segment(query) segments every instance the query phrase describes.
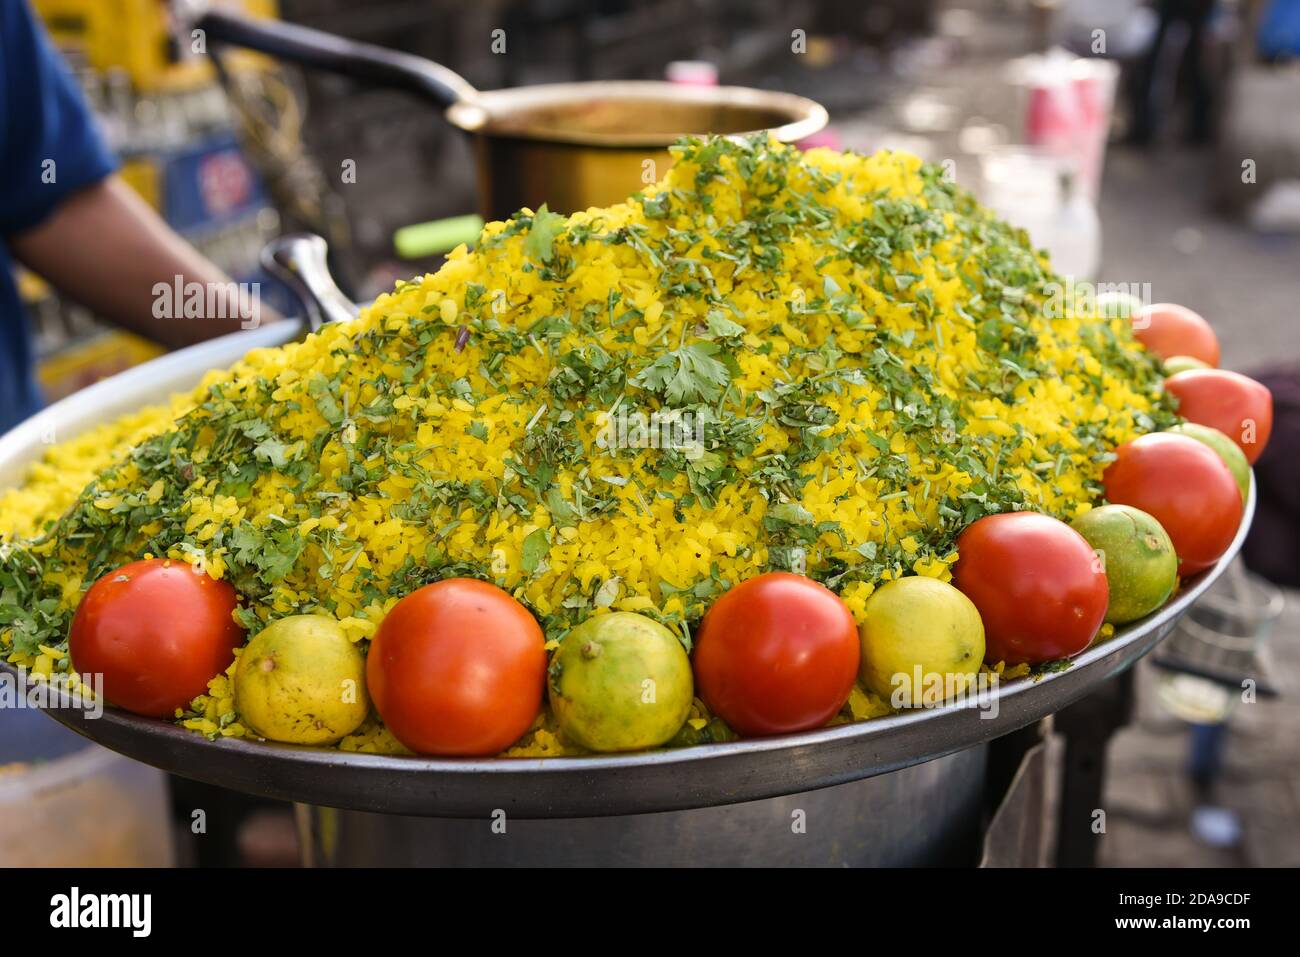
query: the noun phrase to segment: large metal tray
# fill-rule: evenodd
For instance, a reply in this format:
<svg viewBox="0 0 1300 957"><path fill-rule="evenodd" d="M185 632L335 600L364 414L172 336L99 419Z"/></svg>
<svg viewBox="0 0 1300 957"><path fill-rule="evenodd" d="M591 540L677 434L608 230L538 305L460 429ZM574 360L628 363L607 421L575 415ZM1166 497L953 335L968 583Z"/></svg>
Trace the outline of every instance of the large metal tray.
<svg viewBox="0 0 1300 957"><path fill-rule="evenodd" d="M91 740L133 758L189 778L263 796L356 810L439 817L486 817L498 810L520 818L588 817L676 810L748 801L830 786L893 771L973 746L1022 727L1059 710L1135 662L1171 632L1177 620L1226 568L1241 546L1254 511L1253 487L1238 536L1216 566L1189 580L1165 607L1077 657L1069 668L1037 678L1004 682L995 693L996 707L951 707L907 713L798 734L638 754L573 758L456 760L363 754L228 739L212 741L169 723L109 708L97 719L74 707L51 708L47 713ZM0 489L17 483L51 438L66 439L93 425L193 386L210 369L230 366L251 347L276 345L298 334L296 325L285 323L197 345L130 370L61 401L0 438Z"/></svg>

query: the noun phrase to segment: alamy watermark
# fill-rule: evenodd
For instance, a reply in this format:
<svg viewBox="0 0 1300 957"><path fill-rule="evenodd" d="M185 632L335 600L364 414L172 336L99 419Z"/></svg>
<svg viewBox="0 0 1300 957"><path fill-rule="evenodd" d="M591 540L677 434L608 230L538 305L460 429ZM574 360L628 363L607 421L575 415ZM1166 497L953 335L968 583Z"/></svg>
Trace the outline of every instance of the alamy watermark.
<svg viewBox="0 0 1300 957"><path fill-rule="evenodd" d="M84 893L74 884L68 892L53 895L50 899L50 927L57 929L98 929L113 928L130 930L134 938L150 937L151 927L152 896L148 893Z"/></svg>
<svg viewBox="0 0 1300 957"><path fill-rule="evenodd" d="M980 709L980 719L997 719L1000 709L998 691L1001 676L995 672L961 673L926 672L918 663L911 672L897 672L890 677L891 692L890 704L895 710L972 707Z"/></svg>
<svg viewBox="0 0 1300 957"><path fill-rule="evenodd" d="M613 413L603 412L598 416L598 432L595 445L603 449L649 449L681 451L687 459L698 460L705 452L704 418L700 414L687 410L656 410L648 414L638 410L630 412L620 406Z"/></svg>
<svg viewBox="0 0 1300 957"><path fill-rule="evenodd" d="M157 319L239 319L242 330L258 329L261 319L261 284L229 281L201 283L196 281L186 281L182 275L176 275L170 283L161 281L154 284L151 291L154 298L152 314Z"/></svg>
<svg viewBox="0 0 1300 957"><path fill-rule="evenodd" d="M81 674L74 683L69 675L58 673L45 677L30 675L25 676L3 671L0 675L0 709L34 708L44 710L70 709L83 711L88 719L97 719L103 716L103 674Z"/></svg>
<svg viewBox="0 0 1300 957"><path fill-rule="evenodd" d="M1063 281L1050 281L1044 287L1047 297L1043 305L1044 315L1051 320L1070 316L1100 316L1104 318L1130 318L1130 309L1134 313L1153 302L1151 282L1137 282L1095 283L1068 278ZM1144 328L1150 319L1142 315L1132 315L1134 328Z"/></svg>

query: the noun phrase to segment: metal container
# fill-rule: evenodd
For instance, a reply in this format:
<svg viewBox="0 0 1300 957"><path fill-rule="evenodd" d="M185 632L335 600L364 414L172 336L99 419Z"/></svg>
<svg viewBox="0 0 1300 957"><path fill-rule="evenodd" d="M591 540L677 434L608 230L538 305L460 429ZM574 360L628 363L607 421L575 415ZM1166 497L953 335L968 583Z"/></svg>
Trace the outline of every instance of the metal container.
<svg viewBox="0 0 1300 957"><path fill-rule="evenodd" d="M686 134L736 134L768 130L781 141L794 142L818 131L827 124L827 110L813 101L791 94L739 87L696 87L649 81L559 83L481 92L453 71L424 58L282 22L252 19L218 10L200 13L193 22L214 49L224 45L253 49L285 61L340 74L371 85L409 92L431 103L449 123L470 135L476 162L481 214L488 220L503 219L525 206L535 209L545 202L551 210L565 213L618 203L662 177L673 160L667 147Z"/></svg>
<svg viewBox="0 0 1300 957"><path fill-rule="evenodd" d="M899 866L974 865L979 858L987 747L980 746L895 772L824 789L759 801L674 812L542 820L513 819L502 809L477 819L434 818L372 813L299 805L297 811L304 864L311 866L726 866Z"/></svg>

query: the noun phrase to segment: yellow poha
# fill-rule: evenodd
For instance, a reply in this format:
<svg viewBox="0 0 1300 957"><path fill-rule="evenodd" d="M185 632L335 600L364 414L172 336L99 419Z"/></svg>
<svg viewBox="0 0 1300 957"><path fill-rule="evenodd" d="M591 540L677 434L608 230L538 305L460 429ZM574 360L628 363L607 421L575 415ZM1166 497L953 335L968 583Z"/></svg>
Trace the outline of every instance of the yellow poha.
<svg viewBox="0 0 1300 957"><path fill-rule="evenodd" d="M800 570L836 589L860 622L874 585L910 573L949 579L956 533L981 515L1026 508L1068 519L1100 497L1099 476L1114 445L1172 422L1154 367L1123 321L1046 310L1056 279L1022 233L998 221L934 168L907 154L806 152L760 138L684 140L665 180L624 204L559 217L544 208L486 226L474 252L458 247L438 272L402 284L364 310L359 319L276 349L254 351L231 370L213 373L192 393L52 449L24 486L0 496L0 654L23 666L66 672L66 625L84 586L120 563L153 554L185 560L235 584L245 603L238 615L251 632L286 614L334 614L354 641L367 641L390 606L423 583L453 575L477 576L506 588L538 616L552 645L577 621L609 609L649 613L683 635L728 585L768 569ZM206 734L243 735L225 674L181 718ZM546 713L511 754L559 754L569 750ZM342 749L401 750L373 717ZM697 701L679 744L726 736ZM858 687L840 720L872 718L888 708Z"/></svg>

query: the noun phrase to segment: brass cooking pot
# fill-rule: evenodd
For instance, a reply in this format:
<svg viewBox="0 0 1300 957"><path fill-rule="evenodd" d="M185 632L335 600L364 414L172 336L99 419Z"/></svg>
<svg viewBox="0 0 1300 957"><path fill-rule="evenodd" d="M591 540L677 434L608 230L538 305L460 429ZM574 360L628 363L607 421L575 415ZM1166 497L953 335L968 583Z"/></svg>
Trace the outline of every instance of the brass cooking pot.
<svg viewBox="0 0 1300 957"><path fill-rule="evenodd" d="M452 125L469 133L476 159L480 211L487 220L506 218L524 205L536 210L544 201L550 209L564 213L616 203L660 178L672 162L667 147L685 134L737 134L768 130L787 143L818 132L827 123L826 109L811 100L790 94L738 87L698 87L651 81L587 82L551 84L481 92L453 71L424 58L283 22L248 18L216 9L202 13L194 22L212 46L230 45L255 50L284 61L333 72L374 86L409 91L435 104Z"/></svg>

